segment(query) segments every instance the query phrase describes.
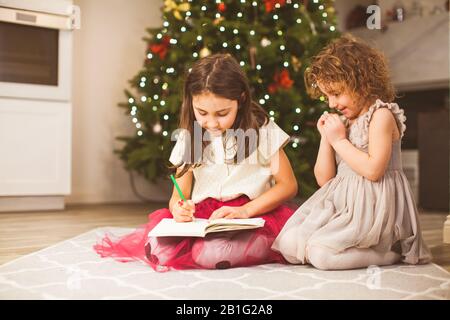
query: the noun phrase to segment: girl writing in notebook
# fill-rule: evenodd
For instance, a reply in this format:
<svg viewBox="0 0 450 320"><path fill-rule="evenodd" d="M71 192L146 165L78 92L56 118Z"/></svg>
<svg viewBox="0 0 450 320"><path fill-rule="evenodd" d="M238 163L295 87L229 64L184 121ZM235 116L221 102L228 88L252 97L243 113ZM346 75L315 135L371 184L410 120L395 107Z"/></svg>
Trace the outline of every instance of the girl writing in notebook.
<svg viewBox="0 0 450 320"><path fill-rule="evenodd" d="M412 264L430 262L431 255L422 237L417 210L408 182L402 170L401 157L401 140L406 129L404 111L393 101L395 96L393 87L390 81L387 66L382 54L359 40L345 36L328 45L313 60L312 64L305 74L305 81L313 97L327 96L330 108L338 110L342 117L335 113L325 114L319 119L317 126L321 140L314 172L320 189L300 207L284 226L274 243L273 249L281 253L289 262L297 264L309 263L320 269L343 269L362 268L371 265L390 265L401 261Z"/></svg>
<svg viewBox="0 0 450 320"><path fill-rule="evenodd" d="M186 75L178 138L169 160L176 169L175 177L181 191L188 200L182 201L175 186L168 207L149 214L149 222L130 234L114 241L106 235L102 242L95 246L95 250L104 257L111 256L123 261L141 259L157 270L196 268L225 268L286 261L280 254L270 249L275 238L295 209L283 204L297 194L297 184L292 168L283 148L289 140L289 136L269 118L264 109L252 101L248 80L236 60L229 55L217 54L199 60ZM147 237L148 233L164 218L172 218L179 222L189 222L195 217L209 219L224 218L231 219L258 217L265 219L264 227L251 230L233 231L210 234L203 238L185 237Z"/></svg>

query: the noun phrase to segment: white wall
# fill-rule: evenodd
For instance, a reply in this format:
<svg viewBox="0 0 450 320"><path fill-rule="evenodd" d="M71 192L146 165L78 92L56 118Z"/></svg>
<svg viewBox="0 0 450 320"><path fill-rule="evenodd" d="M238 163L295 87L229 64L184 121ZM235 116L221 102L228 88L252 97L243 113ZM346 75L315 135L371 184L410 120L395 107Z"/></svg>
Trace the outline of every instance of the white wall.
<svg viewBox="0 0 450 320"><path fill-rule="evenodd" d="M121 144L114 138L119 135L127 135L134 132L131 119L123 114L123 109L117 107L117 103L126 101L122 90L129 87L128 81L141 69L145 58L146 44L141 38L147 35L146 28L159 26L161 22L161 12L162 0L73 0L81 8L81 29L74 32L74 80L73 89L72 194L66 198L66 203L87 203L128 202L137 201L130 187L128 172L123 169L123 163L112 151ZM171 189L170 181L163 181L160 186L151 185L139 178L138 189L141 194L156 201L167 201Z"/></svg>

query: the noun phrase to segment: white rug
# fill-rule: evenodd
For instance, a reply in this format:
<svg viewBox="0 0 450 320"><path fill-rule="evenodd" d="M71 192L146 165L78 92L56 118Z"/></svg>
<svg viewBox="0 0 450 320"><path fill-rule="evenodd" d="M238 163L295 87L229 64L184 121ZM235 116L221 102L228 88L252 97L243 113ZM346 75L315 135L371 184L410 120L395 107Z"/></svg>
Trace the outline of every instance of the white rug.
<svg viewBox="0 0 450 320"><path fill-rule="evenodd" d="M400 265L343 271L321 271L309 266L303 266L272 264L253 267L222 270L207 270L171 271L164 273L156 273L148 266L140 262L120 263L108 258L100 258L92 249L92 245L107 231L118 235L126 233L132 229L116 228L99 228L0 266L0 299L180 299L249 299L394 299L450 299L450 274L439 266L432 264L418 266Z"/></svg>

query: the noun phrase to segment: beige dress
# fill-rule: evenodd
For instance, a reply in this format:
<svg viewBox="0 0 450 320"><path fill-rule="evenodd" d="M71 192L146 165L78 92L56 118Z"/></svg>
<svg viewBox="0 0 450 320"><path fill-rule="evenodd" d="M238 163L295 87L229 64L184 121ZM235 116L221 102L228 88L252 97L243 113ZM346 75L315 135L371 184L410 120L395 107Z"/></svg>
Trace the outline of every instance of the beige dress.
<svg viewBox="0 0 450 320"><path fill-rule="evenodd" d="M393 143L390 162L384 176L378 182L373 182L354 172L340 157L336 155L337 175L318 190L291 216L274 242L272 249L278 251L291 263L306 263L307 253L306 248L312 245L320 246L338 254L349 248L370 248L379 252L396 251L402 255L402 261L410 264L425 263L431 261L431 255L423 239L419 223L418 213L409 184L402 170L401 155L401 139ZM366 113L360 116L348 129L348 138L353 145L364 152L368 152L368 131L371 118L377 108L387 108L394 114L402 138L406 127L404 123L406 119L402 110L396 103L387 103L377 100Z"/></svg>

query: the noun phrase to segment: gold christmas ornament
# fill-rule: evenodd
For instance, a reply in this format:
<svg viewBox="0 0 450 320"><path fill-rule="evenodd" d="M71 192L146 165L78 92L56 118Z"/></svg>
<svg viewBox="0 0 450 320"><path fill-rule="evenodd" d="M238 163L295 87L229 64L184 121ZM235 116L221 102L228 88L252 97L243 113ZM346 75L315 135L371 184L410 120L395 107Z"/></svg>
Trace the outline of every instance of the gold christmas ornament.
<svg viewBox="0 0 450 320"><path fill-rule="evenodd" d="M292 56L291 61L293 68L295 72L298 72L302 65L301 61L295 56Z"/></svg>
<svg viewBox="0 0 450 320"><path fill-rule="evenodd" d="M262 47L266 47L270 45L271 43L271 41L267 38L265 37L261 39L261 45Z"/></svg>
<svg viewBox="0 0 450 320"><path fill-rule="evenodd" d="M219 24L224 20L225 20L225 18L221 16L220 18L216 18L213 22L214 25L218 25Z"/></svg>
<svg viewBox="0 0 450 320"><path fill-rule="evenodd" d="M256 65L256 58L257 48L255 46L251 46L249 49L250 63L252 69L255 69Z"/></svg>
<svg viewBox="0 0 450 320"><path fill-rule="evenodd" d="M173 0L165 0L164 5L164 12L169 12L173 11L173 14L175 18L179 20L183 20L183 18L181 15L180 11L184 11L185 12L191 9L189 3L184 3L178 4Z"/></svg>
<svg viewBox="0 0 450 320"><path fill-rule="evenodd" d="M154 133L160 133L162 131L162 127L160 123L159 122L157 123L153 126L153 129Z"/></svg>
<svg viewBox="0 0 450 320"><path fill-rule="evenodd" d="M206 47L205 47L201 49L200 52L200 57L203 58L210 55L211 53L211 51Z"/></svg>

